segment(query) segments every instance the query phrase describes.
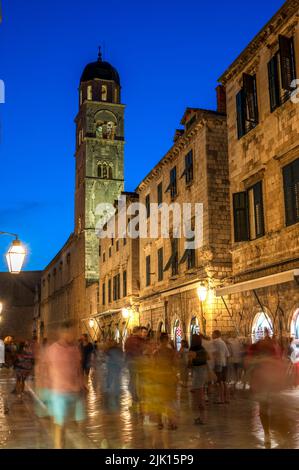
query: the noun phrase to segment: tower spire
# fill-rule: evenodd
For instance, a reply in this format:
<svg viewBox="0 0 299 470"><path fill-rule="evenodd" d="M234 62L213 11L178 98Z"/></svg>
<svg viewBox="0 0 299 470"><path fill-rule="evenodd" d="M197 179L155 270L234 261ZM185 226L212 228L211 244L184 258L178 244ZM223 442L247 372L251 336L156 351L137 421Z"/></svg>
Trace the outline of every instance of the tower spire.
<svg viewBox="0 0 299 470"><path fill-rule="evenodd" d="M99 46L98 51L98 61L101 62L102 60L102 55L101 46Z"/></svg>

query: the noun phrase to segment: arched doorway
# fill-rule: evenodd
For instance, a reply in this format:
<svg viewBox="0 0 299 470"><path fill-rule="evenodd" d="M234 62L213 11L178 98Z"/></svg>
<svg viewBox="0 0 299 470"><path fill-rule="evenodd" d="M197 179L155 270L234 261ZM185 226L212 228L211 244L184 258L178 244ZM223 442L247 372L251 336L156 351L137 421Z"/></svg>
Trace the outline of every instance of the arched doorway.
<svg viewBox="0 0 299 470"><path fill-rule="evenodd" d="M293 318L291 324L291 336L296 339L299 339L299 307L295 312L293 316Z"/></svg>
<svg viewBox="0 0 299 470"><path fill-rule="evenodd" d="M181 347L182 337L182 332L179 319L178 321L177 319L174 324L173 333L174 344L177 351L179 351Z"/></svg>
<svg viewBox="0 0 299 470"><path fill-rule="evenodd" d="M200 331L200 327L198 319L196 316L193 316L191 320L190 329L190 344L191 346L192 335L197 334L195 335L199 335Z"/></svg>
<svg viewBox="0 0 299 470"><path fill-rule="evenodd" d="M266 312L261 312L257 313L254 319L252 327L252 342L254 343L265 337L267 333L271 336L273 335L273 325L271 320L269 316Z"/></svg>

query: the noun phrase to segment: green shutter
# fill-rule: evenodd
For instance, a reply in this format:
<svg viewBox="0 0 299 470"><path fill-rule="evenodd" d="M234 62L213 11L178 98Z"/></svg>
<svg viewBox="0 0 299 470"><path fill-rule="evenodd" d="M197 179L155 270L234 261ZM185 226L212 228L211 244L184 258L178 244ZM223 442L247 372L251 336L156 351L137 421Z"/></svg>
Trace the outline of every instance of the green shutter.
<svg viewBox="0 0 299 470"><path fill-rule="evenodd" d="M276 54L270 61L268 64L268 74L269 86L270 104L270 108L272 113L277 107L279 107L281 103L280 98L280 87L279 82L278 63L278 59Z"/></svg>
<svg viewBox="0 0 299 470"><path fill-rule="evenodd" d="M237 121L238 137L239 139L244 136L246 132L245 129L245 107L244 92L242 88L238 94L237 93L236 100L237 117Z"/></svg>
<svg viewBox="0 0 299 470"><path fill-rule="evenodd" d="M247 192L242 192L233 194L233 201L234 223L234 228L235 242L245 241L249 241L248 218L248 203Z"/></svg>
<svg viewBox="0 0 299 470"><path fill-rule="evenodd" d="M291 86L291 82L296 78L294 49L293 39L280 35L279 36L280 59L281 67L281 74L282 88L285 90L292 90Z"/></svg>
<svg viewBox="0 0 299 470"><path fill-rule="evenodd" d="M245 119L250 122L254 123L258 123L258 110L257 99L256 80L256 76L249 75L244 73L243 76L243 86L245 101Z"/></svg>
<svg viewBox="0 0 299 470"><path fill-rule="evenodd" d="M256 237L260 237L264 235L264 216L263 203L262 182L260 182L255 185L253 189L254 193L254 209L255 219Z"/></svg>
<svg viewBox="0 0 299 470"><path fill-rule="evenodd" d="M294 211L294 199L293 195L294 191L293 188L293 184L292 165L287 165L287 166L283 168L284 193L285 204L285 208L286 226L291 225L293 224L295 220Z"/></svg>

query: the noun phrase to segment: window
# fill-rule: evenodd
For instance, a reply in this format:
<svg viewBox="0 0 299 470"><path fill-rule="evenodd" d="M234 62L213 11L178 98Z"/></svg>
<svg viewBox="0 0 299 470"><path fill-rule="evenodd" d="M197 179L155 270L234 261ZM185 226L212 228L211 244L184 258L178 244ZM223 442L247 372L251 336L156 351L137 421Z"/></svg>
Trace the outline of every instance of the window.
<svg viewBox="0 0 299 470"><path fill-rule="evenodd" d="M111 247L109 247L109 259L111 257L112 253Z"/></svg>
<svg viewBox="0 0 299 470"><path fill-rule="evenodd" d="M102 304L105 305L106 296L105 289L105 283L103 283L102 286Z"/></svg>
<svg viewBox="0 0 299 470"><path fill-rule="evenodd" d="M116 301L117 299L117 276L114 276L113 279L113 300Z"/></svg>
<svg viewBox="0 0 299 470"><path fill-rule="evenodd" d="M101 245L99 245L99 257L101 257Z"/></svg>
<svg viewBox="0 0 299 470"><path fill-rule="evenodd" d="M177 193L177 186L176 171L176 167L175 167L171 169L170 174L170 182L168 188L167 186L166 192L170 191L171 197L171 199L174 199L176 197Z"/></svg>
<svg viewBox="0 0 299 470"><path fill-rule="evenodd" d="M120 275L119 273L116 277L117 281L116 280L117 284L117 300L121 298L120 291L121 284L120 280L121 281Z"/></svg>
<svg viewBox="0 0 299 470"><path fill-rule="evenodd" d="M83 97L82 90L80 90L80 105L82 105L83 101Z"/></svg>
<svg viewBox="0 0 299 470"><path fill-rule="evenodd" d="M111 238L111 244L113 247L114 243L114 238Z"/></svg>
<svg viewBox="0 0 299 470"><path fill-rule="evenodd" d="M115 301L120 299L120 274L117 274L117 275L113 277L113 300Z"/></svg>
<svg viewBox="0 0 299 470"><path fill-rule="evenodd" d="M248 190L248 195L249 221L250 237L250 241L260 237L264 235L264 224L263 205L262 188L262 184L261 181Z"/></svg>
<svg viewBox="0 0 299 470"><path fill-rule="evenodd" d="M114 93L114 102L117 103L118 101L118 90L119 89L115 88Z"/></svg>
<svg viewBox="0 0 299 470"><path fill-rule="evenodd" d="M123 240L123 245L125 246L127 244L127 240L125 236Z"/></svg>
<svg viewBox="0 0 299 470"><path fill-rule="evenodd" d="M190 249L188 250L187 263L187 268L188 270L194 268L195 266L195 249Z"/></svg>
<svg viewBox="0 0 299 470"><path fill-rule="evenodd" d="M149 286L150 284L151 279L150 278L150 256L146 256L146 286Z"/></svg>
<svg viewBox="0 0 299 470"><path fill-rule="evenodd" d="M289 38L281 35L279 37L279 50L272 58L268 64L269 91L270 97L270 108L272 112L282 104L288 100L293 90L291 86L292 82L296 77L296 69L295 60L294 43L293 38Z"/></svg>
<svg viewBox="0 0 299 470"><path fill-rule="evenodd" d="M260 181L247 191L233 194L234 225L235 242L253 240L264 235L264 215L263 206L262 183Z"/></svg>
<svg viewBox="0 0 299 470"><path fill-rule="evenodd" d="M162 188L162 182L160 182L157 187L157 197L158 205L161 205L163 201Z"/></svg>
<svg viewBox="0 0 299 470"><path fill-rule="evenodd" d="M88 85L87 90L87 100L92 100L92 86L90 85Z"/></svg>
<svg viewBox="0 0 299 470"><path fill-rule="evenodd" d="M119 240L117 240L116 243L116 250L118 253L119 249Z"/></svg>
<svg viewBox="0 0 299 470"><path fill-rule="evenodd" d="M258 110L257 92L256 79L256 75L250 75L243 73L243 87L237 95L236 97L237 117L238 138L240 139L242 137L251 130L256 127L259 121Z"/></svg>
<svg viewBox="0 0 299 470"><path fill-rule="evenodd" d="M172 276L174 276L178 274L178 239L176 238L172 238L171 241L171 255L164 269L164 271L168 271L171 266L172 272Z"/></svg>
<svg viewBox="0 0 299 470"><path fill-rule="evenodd" d="M105 261L105 251L103 254L103 264Z"/></svg>
<svg viewBox="0 0 299 470"><path fill-rule="evenodd" d="M159 248L161 249L158 249L158 281L162 281L163 279L163 248Z"/></svg>
<svg viewBox="0 0 299 470"><path fill-rule="evenodd" d="M145 199L146 211L147 218L151 217L150 216L150 195L147 195Z"/></svg>
<svg viewBox="0 0 299 470"><path fill-rule="evenodd" d="M299 158L293 162L283 168L284 195L285 205L285 211L286 225L288 226L297 223L299 220Z"/></svg>
<svg viewBox="0 0 299 470"><path fill-rule="evenodd" d="M107 89L107 85L102 85L101 90L101 100L103 101L107 101L107 95L108 91Z"/></svg>
<svg viewBox="0 0 299 470"><path fill-rule="evenodd" d="M126 297L127 295L127 271L123 271L123 297Z"/></svg>
<svg viewBox="0 0 299 470"><path fill-rule="evenodd" d="M193 152L191 149L185 157L185 169L182 175L182 177L185 176L185 180L186 184L190 184L193 180Z"/></svg>
<svg viewBox="0 0 299 470"><path fill-rule="evenodd" d="M108 282L108 302L111 303L111 279L109 279Z"/></svg>
<svg viewBox="0 0 299 470"><path fill-rule="evenodd" d="M196 264L196 258L195 249L193 248L188 248L190 247L186 248L182 258L181 257L180 264L181 264L185 262L187 263L187 270L194 268ZM194 216L191 220L191 226L190 228L192 232L192 234L187 235L186 240L189 244L194 243L195 234L194 236L195 228L195 219Z"/></svg>

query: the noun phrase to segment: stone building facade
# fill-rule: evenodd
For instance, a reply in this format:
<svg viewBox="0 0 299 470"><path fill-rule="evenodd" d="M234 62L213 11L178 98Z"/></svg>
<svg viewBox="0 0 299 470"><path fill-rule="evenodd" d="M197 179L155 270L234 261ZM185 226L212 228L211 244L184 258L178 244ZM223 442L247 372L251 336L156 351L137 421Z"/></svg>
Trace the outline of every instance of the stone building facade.
<svg viewBox="0 0 299 470"><path fill-rule="evenodd" d="M219 80L226 89L231 211L232 255L233 275L224 288L216 293L224 296L233 306L231 312L244 335L262 336L265 326L278 336L286 336L299 331L299 292L296 269L299 264L299 106L294 79L299 78L299 27L298 22L299 0L292 0L286 2L223 75Z"/></svg>
<svg viewBox="0 0 299 470"><path fill-rule="evenodd" d="M127 227L130 217L127 212L130 205L135 204L140 199L137 193L122 192L122 196L124 203L122 210L118 210L117 203L115 218L110 220L114 224L108 235L106 224L105 229L105 236L99 240L99 265L100 279L98 288L95 290L93 285L88 292L91 303L90 315L86 319L82 319L82 331L84 328L92 337L102 341L109 339L113 339L124 342L128 334L135 325L139 324L139 291L140 287L139 276L139 238L132 238L127 236L119 230L122 214L124 214L125 227Z"/></svg>
<svg viewBox="0 0 299 470"><path fill-rule="evenodd" d="M138 186L137 191L140 197L140 202L145 205L148 217L148 238L140 238L140 316L142 324L151 328L155 332L168 331L178 347L182 338L189 338L193 331L209 332L217 326L229 329L231 321L221 299L216 299L213 293L216 287L231 274L231 258L228 248L230 241L229 189L226 117L225 113L199 109L187 108L182 120L183 129L176 131L174 143L170 150ZM176 220L170 210L169 238L162 237L161 226L166 216L162 208L164 202L168 208L175 203L182 212L185 203L191 203L190 228L197 231L202 230L202 243L200 248L187 250L185 244L188 234L181 231L180 237L176 238ZM153 218L153 212L158 205L159 232L157 237L150 237L150 222ZM201 203L203 208L201 224L202 229L195 222L195 203ZM208 294L204 302L200 302L197 292L198 287L204 287ZM218 109L224 112L222 90L219 89Z"/></svg>

